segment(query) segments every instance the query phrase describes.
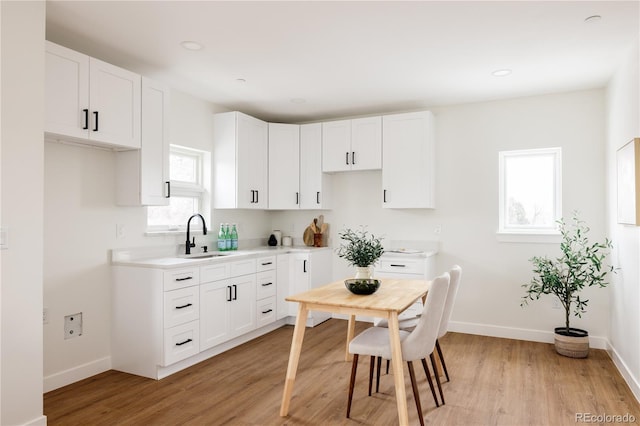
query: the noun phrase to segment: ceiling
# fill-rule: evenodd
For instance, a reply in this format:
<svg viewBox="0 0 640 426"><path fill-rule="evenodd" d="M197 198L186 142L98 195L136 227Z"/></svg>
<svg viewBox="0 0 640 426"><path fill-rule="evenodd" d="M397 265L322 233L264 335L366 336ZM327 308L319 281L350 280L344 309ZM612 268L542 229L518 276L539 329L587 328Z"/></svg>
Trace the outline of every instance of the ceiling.
<svg viewBox="0 0 640 426"><path fill-rule="evenodd" d="M510 1L407 1L228 2L206 1L48 1L47 0L46 39L169 84L174 88L233 110L239 110L267 121L296 123L340 117L372 114L558 92L603 87L640 32L640 1ZM190 52L179 45L186 40L199 42L204 49ZM505 77L494 77L491 72L507 68L513 73ZM602 19L584 20L598 14Z"/></svg>

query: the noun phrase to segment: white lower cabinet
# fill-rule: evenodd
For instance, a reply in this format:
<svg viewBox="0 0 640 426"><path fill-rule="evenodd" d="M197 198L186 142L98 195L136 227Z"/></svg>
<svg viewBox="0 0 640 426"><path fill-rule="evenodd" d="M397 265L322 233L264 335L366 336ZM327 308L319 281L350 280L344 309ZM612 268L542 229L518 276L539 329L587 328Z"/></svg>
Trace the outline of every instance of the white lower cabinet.
<svg viewBox="0 0 640 426"><path fill-rule="evenodd" d="M200 284L200 327L201 337L200 350L202 351L216 346L242 334L252 331L256 328L256 262L254 258L248 261L233 262L229 264L229 275L225 278L216 281ZM233 272L247 274L238 276L230 276Z"/></svg>
<svg viewBox="0 0 640 426"><path fill-rule="evenodd" d="M151 378L159 379L267 332L285 323L284 318L297 315L297 304L283 300L289 295L331 282L331 250L317 250L256 257L229 259L219 259L214 262L191 267L163 268L138 266L114 265L112 292L112 369ZM313 326L329 318L329 314L311 311L307 325Z"/></svg>
<svg viewBox="0 0 640 426"><path fill-rule="evenodd" d="M289 294L297 294L332 282L331 254L331 250L321 250L316 252L296 253L291 253L291 277ZM306 326L312 327L325 321L331 317L330 313L315 311L310 311L308 315ZM298 311L298 303L284 301L289 305L288 310L288 315L295 319Z"/></svg>

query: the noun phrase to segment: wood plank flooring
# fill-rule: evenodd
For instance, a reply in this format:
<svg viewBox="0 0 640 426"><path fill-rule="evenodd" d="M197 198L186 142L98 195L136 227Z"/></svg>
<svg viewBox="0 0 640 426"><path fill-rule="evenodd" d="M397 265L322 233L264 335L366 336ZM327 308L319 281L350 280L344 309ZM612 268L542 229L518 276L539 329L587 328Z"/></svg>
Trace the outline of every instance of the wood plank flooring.
<svg viewBox="0 0 640 426"><path fill-rule="evenodd" d="M50 425L364 425L397 425L397 414L392 376L382 375L379 394L367 397L368 360L360 360L350 420L345 418L350 363L343 361L347 321L332 319L306 332L289 417L279 417L279 412L293 327L287 326L162 380L156 381L114 371L109 371L48 393L44 395L44 411ZM592 350L587 359L577 360L556 355L553 345L454 333L449 333L440 341L452 382L443 383L446 405L436 409L422 368L417 370L425 423L437 425L576 425L576 413L590 413L594 415L632 415L640 423L640 406L604 350ZM419 424L408 375L405 370L410 423ZM357 323L356 334L371 325L364 323Z"/></svg>

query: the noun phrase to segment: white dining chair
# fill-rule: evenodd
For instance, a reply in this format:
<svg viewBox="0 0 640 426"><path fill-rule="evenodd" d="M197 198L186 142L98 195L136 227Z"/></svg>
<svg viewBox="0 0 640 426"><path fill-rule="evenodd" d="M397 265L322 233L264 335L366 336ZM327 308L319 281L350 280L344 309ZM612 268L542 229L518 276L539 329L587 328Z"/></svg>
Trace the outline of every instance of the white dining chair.
<svg viewBox="0 0 640 426"><path fill-rule="evenodd" d="M445 273L434 279L428 292L423 311L416 326L413 331L399 330L401 340L402 360L407 362L416 405L421 425L424 423L418 389L412 361L421 360L437 408L439 404L426 360L429 355L443 405L444 399L434 356L435 344L438 334L447 296L450 278L449 273ZM350 417L352 399L359 355L370 355L369 395L371 395L372 368L376 357L391 359L391 349L388 329L374 326L357 335L349 344L349 351L353 356L352 370L350 379L347 412L346 417Z"/></svg>
<svg viewBox="0 0 640 426"><path fill-rule="evenodd" d="M443 317L441 321L438 336L436 340L436 349L448 383L450 380L448 372L440 345L439 340L440 339L447 334L450 319L460 283L462 271L460 266L454 265L450 271L450 283L443 313Z"/></svg>
<svg viewBox="0 0 640 426"><path fill-rule="evenodd" d="M450 276L450 283L442 319L440 324L440 328L436 342L436 350L443 368L447 383L450 379L439 341L447 333L449 323L456 298L461 278L462 270L459 265L454 265L449 272ZM411 330L417 323L418 318L408 318L398 324L401 330ZM381 358L378 358L376 389L377 393L379 389L380 369ZM381 327L387 327L387 320L374 321L374 325ZM387 360L386 373L389 374L389 362Z"/></svg>

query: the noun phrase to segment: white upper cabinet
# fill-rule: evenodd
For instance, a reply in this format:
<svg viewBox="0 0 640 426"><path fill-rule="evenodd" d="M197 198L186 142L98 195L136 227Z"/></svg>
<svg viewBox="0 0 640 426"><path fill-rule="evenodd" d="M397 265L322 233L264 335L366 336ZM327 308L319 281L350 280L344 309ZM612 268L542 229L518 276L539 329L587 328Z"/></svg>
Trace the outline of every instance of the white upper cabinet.
<svg viewBox="0 0 640 426"><path fill-rule="evenodd" d="M137 206L141 205L160 206L169 204L170 189L169 174L169 124L170 92L169 88L159 83L143 77L142 84L141 150L120 151L116 153L116 168L117 191L116 201L118 205Z"/></svg>
<svg viewBox="0 0 640 426"><path fill-rule="evenodd" d="M383 163L382 172L383 194L383 207L390 208L434 208L435 150L434 117L432 113L428 111L389 115L383 116Z"/></svg>
<svg viewBox="0 0 640 426"><path fill-rule="evenodd" d="M381 116L350 120L342 120L322 123L323 172L331 172L357 170L373 170L381 168L382 131L382 123Z"/></svg>
<svg viewBox="0 0 640 426"><path fill-rule="evenodd" d="M214 119L214 177L213 208L221 208L266 209L268 204L268 128L267 123L242 113L234 112L215 114Z"/></svg>
<svg viewBox="0 0 640 426"><path fill-rule="evenodd" d="M268 123L269 153L269 209L298 209L300 204L300 126L291 124Z"/></svg>
<svg viewBox="0 0 640 426"><path fill-rule="evenodd" d="M351 170L379 170L382 166L382 117L373 117L351 120Z"/></svg>
<svg viewBox="0 0 640 426"><path fill-rule="evenodd" d="M322 123L313 123L311 124L305 124L300 126L300 208L309 210L320 209L329 209L331 204L331 175L322 172Z"/></svg>
<svg viewBox="0 0 640 426"><path fill-rule="evenodd" d="M140 149L141 79L140 75L106 63L50 42L46 42L46 89L45 132L54 137L64 139L77 139L84 142L121 149Z"/></svg>

